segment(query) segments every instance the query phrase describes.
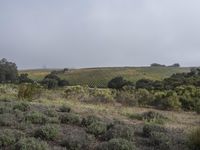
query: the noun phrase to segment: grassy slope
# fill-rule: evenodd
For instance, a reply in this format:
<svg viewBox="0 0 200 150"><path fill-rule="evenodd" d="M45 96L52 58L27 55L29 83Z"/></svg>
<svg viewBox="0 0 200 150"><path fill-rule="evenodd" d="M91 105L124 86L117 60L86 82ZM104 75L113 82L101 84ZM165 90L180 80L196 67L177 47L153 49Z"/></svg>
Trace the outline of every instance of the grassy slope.
<svg viewBox="0 0 200 150"><path fill-rule="evenodd" d="M59 73L60 77L69 81L71 85L88 85L92 87L96 86L99 87L106 87L108 82L108 81L117 76L121 76L128 80L135 82L139 79L144 78L155 80L160 80L170 76L171 75L175 73L183 72L187 72L191 69L189 68L184 68L164 67L114 67L110 68L91 68L77 69L73 69L67 72L63 73ZM44 76L50 72L50 70L28 70L26 71L22 71L20 72L25 72L29 74L29 75L32 79L41 80Z"/></svg>

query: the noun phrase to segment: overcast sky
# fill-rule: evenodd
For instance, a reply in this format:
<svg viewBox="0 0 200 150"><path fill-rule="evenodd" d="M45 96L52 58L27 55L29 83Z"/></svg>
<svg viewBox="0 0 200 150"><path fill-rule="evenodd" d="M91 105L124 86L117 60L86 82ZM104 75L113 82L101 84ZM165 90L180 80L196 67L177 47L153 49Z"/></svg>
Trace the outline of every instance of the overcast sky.
<svg viewBox="0 0 200 150"><path fill-rule="evenodd" d="M107 66L139 66L148 65L154 62L168 65L177 62L184 66L200 66L200 0L0 0L0 58L4 57L11 61L14 61L20 69L25 68L41 68L45 66L51 68L76 67L74 68L84 67Z"/></svg>

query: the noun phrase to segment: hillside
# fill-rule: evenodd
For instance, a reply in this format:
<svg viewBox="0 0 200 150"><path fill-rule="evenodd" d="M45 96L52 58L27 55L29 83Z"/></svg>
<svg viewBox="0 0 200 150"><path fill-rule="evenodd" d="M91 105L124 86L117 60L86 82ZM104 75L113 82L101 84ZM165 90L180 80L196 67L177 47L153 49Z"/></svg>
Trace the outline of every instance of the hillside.
<svg viewBox="0 0 200 150"><path fill-rule="evenodd" d="M58 76L69 81L71 85L88 85L91 87L95 87L93 86L100 87L106 87L108 82L108 81L117 76L121 76L128 80L132 81L133 82L137 81L139 79L143 78L155 80L160 80L170 76L175 73L186 72L190 71L190 68L183 67L179 68L175 67L113 67L107 68L92 68L72 69L64 73L62 72L58 73ZM45 70L40 69L36 70L24 70L19 72L22 73L28 73L30 78L37 80L40 80L52 70Z"/></svg>

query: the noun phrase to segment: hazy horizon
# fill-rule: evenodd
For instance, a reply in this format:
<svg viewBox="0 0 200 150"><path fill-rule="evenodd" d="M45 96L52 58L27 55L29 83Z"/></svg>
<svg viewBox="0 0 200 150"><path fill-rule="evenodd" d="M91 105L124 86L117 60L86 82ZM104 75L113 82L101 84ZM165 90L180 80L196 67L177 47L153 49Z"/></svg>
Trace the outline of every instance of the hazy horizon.
<svg viewBox="0 0 200 150"><path fill-rule="evenodd" d="M200 66L200 19L200 1L196 0L167 0L139 0L87 0L83 1L77 0L76 1L62 0L57 1L51 0L20 0L16 1L12 0L0 0L0 56L16 63L19 69L45 68L79 68L102 67L139 66L148 66L152 63L158 63L168 65L179 62L181 66Z"/></svg>

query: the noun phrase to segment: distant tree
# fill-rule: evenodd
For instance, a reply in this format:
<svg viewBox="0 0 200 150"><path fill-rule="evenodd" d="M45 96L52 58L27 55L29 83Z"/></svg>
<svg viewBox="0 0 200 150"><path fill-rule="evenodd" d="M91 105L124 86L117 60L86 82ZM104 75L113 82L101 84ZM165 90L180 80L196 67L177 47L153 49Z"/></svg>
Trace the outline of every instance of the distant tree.
<svg viewBox="0 0 200 150"><path fill-rule="evenodd" d="M114 78L108 82L108 88L111 88L120 90L121 89L126 85L130 84L130 82L129 82L124 79L122 78L124 77L116 77Z"/></svg>
<svg viewBox="0 0 200 150"><path fill-rule="evenodd" d="M180 64L178 63L176 63L170 66L168 67L180 67Z"/></svg>
<svg viewBox="0 0 200 150"><path fill-rule="evenodd" d="M16 64L12 62L9 62L4 58L0 60L0 82L3 83L12 82L16 82L17 78L18 72Z"/></svg>
<svg viewBox="0 0 200 150"><path fill-rule="evenodd" d="M152 62L151 67L166 67L166 65L162 65L157 63L153 63Z"/></svg>

